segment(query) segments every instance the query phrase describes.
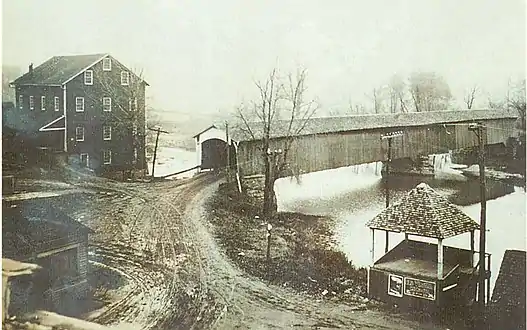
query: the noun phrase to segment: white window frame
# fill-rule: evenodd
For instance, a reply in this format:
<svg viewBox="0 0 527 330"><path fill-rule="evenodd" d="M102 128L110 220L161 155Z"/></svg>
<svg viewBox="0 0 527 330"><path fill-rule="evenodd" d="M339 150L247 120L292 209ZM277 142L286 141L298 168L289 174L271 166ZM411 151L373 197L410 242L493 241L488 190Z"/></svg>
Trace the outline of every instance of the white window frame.
<svg viewBox="0 0 527 330"><path fill-rule="evenodd" d="M132 130L132 134L133 136L137 136L138 132L138 125L135 123L133 123Z"/></svg>
<svg viewBox="0 0 527 330"><path fill-rule="evenodd" d="M18 100L19 104L19 108L22 109L23 109L23 102L24 98L22 94L20 95L19 96Z"/></svg>
<svg viewBox="0 0 527 330"><path fill-rule="evenodd" d="M75 133L75 139L77 142L81 142L85 141L85 131L84 126L76 126ZM82 132L82 136L80 139L79 136L79 128Z"/></svg>
<svg viewBox="0 0 527 330"><path fill-rule="evenodd" d="M85 108L84 97L76 97L75 100L75 108L76 112L84 112ZM81 101L82 102L80 108L79 105L79 101Z"/></svg>
<svg viewBox="0 0 527 330"><path fill-rule="evenodd" d="M121 74L121 85L123 86L127 86L129 85L130 75L128 71L122 71Z"/></svg>
<svg viewBox="0 0 527 330"><path fill-rule="evenodd" d="M29 96L29 106L30 110L34 110L34 96Z"/></svg>
<svg viewBox="0 0 527 330"><path fill-rule="evenodd" d="M133 152L133 158L132 163L135 164L137 163L138 159L138 151L137 147L134 147Z"/></svg>
<svg viewBox="0 0 527 330"><path fill-rule="evenodd" d="M80 153L79 158L80 164L85 167L89 167L89 154L87 153ZM86 158L86 164L83 164L83 160L82 162L83 156L87 157Z"/></svg>
<svg viewBox="0 0 527 330"><path fill-rule="evenodd" d="M111 112L112 110L112 98L110 97L103 97L103 111L107 112ZM108 104L106 104L106 101L108 101ZM107 107L109 108L106 108Z"/></svg>
<svg viewBox="0 0 527 330"><path fill-rule="evenodd" d="M93 81L94 79L93 74L93 70L86 70L84 73L84 84L87 85L93 85Z"/></svg>
<svg viewBox="0 0 527 330"><path fill-rule="evenodd" d="M104 125L103 128L103 140L106 141L111 141L112 137L112 127L109 125Z"/></svg>
<svg viewBox="0 0 527 330"><path fill-rule="evenodd" d="M108 57L103 59L103 71L111 71L112 69L112 63L111 58Z"/></svg>
<svg viewBox="0 0 527 330"><path fill-rule="evenodd" d="M46 109L46 96L41 96L41 111L45 111Z"/></svg>
<svg viewBox="0 0 527 330"><path fill-rule="evenodd" d="M103 150L103 163L104 165L108 165L111 164L112 160L112 151L110 150ZM109 160L107 162L106 157L108 155Z"/></svg>
<svg viewBox="0 0 527 330"><path fill-rule="evenodd" d="M54 111L60 111L60 98L56 96L54 98Z"/></svg>

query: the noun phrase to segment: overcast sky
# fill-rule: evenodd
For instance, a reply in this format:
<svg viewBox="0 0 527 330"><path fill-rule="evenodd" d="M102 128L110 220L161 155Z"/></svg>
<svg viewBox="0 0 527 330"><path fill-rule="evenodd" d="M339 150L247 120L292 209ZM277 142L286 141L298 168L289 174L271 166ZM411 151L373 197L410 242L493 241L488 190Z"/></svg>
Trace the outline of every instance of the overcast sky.
<svg viewBox="0 0 527 330"><path fill-rule="evenodd" d="M219 109L230 109L254 93L254 79L263 79L269 70L277 65L284 73L302 65L309 70L309 92L316 95L325 109L347 107L349 100L365 100L365 94L384 84L396 73L406 76L413 71L433 71L445 77L455 97L462 98L465 90L477 83L487 94L504 95L508 79L525 78L526 42L525 0L390 0L376 1L328 0L324 1L290 0L212 0L208 1L186 0L89 0L3 0L2 64L19 65L25 72L30 61L38 65L53 55L91 53L109 53L128 66L144 69L153 105L169 111L196 112L215 112Z"/></svg>

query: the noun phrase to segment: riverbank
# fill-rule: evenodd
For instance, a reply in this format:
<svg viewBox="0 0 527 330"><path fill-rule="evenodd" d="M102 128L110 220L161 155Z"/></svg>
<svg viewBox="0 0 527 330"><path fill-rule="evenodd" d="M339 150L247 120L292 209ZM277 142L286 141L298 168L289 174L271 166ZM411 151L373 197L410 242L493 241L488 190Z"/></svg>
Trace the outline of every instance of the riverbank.
<svg viewBox="0 0 527 330"><path fill-rule="evenodd" d="M357 268L347 261L345 254L332 249L333 222L331 218L292 213L280 212L267 221L259 218L260 206L256 201L246 195L238 193L234 185L222 184L207 206L207 210L210 216L210 221L214 226L214 233L219 243L225 250L228 256L242 269L252 275L274 284L293 288L300 292L310 294L320 298L344 301L356 304L358 308L366 308L366 290L367 272L365 268ZM267 241L267 223L272 224L271 239L270 262L266 259Z"/></svg>

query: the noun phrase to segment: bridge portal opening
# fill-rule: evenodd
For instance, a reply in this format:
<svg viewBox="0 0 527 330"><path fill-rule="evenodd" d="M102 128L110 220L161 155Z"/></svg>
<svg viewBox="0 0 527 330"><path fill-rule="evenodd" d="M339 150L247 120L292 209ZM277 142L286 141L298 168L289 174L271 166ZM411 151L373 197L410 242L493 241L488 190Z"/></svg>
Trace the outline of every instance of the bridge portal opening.
<svg viewBox="0 0 527 330"><path fill-rule="evenodd" d="M229 157L227 154L227 143L220 139L215 138L204 141L201 145L201 169L211 169L215 170L219 169L223 169L227 167L228 158L230 158L230 166L235 168L236 162L236 150L232 143L229 147Z"/></svg>

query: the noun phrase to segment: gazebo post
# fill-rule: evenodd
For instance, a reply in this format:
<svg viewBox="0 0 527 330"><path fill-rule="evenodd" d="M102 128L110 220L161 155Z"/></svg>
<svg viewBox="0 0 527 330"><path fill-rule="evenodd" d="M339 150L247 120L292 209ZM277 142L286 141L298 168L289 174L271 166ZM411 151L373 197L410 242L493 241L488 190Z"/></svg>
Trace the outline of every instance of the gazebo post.
<svg viewBox="0 0 527 330"><path fill-rule="evenodd" d="M387 253L389 249L389 232L387 229L385 232L385 253Z"/></svg>
<svg viewBox="0 0 527 330"><path fill-rule="evenodd" d="M475 236L475 232L476 231L472 230L470 232L470 246L471 256L470 254L471 267L474 267L474 248L475 244L474 240Z"/></svg>
<svg viewBox="0 0 527 330"><path fill-rule="evenodd" d="M440 238L438 238L438 254L437 267L438 279L440 279L440 281L443 277L443 240Z"/></svg>
<svg viewBox="0 0 527 330"><path fill-rule="evenodd" d="M375 261L375 229L373 228L371 228L371 237L372 239L370 252L371 254L371 265L372 267Z"/></svg>

